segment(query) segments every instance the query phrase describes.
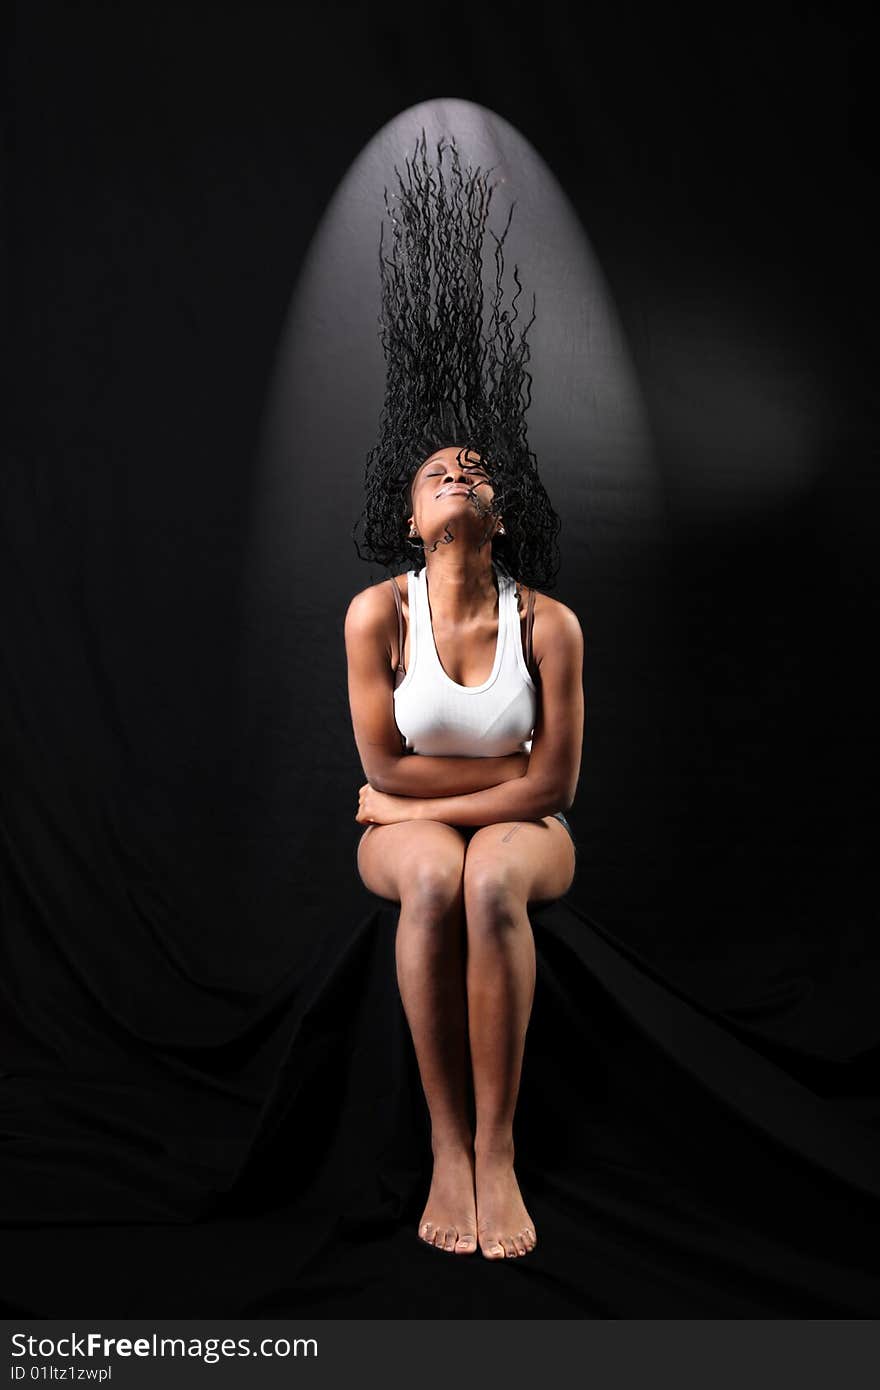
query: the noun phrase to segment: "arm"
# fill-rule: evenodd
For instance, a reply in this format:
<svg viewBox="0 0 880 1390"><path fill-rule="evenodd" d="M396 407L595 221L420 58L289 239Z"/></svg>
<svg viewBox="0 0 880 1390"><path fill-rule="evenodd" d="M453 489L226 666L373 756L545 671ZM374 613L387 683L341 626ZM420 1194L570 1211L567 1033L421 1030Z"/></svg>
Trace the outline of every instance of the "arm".
<svg viewBox="0 0 880 1390"><path fill-rule="evenodd" d="M392 796L382 799L382 819L430 819L456 825L486 825L506 820L537 819L572 807L580 770L584 726L583 667L583 635L576 615L562 603L540 603L541 621L536 610L533 638L535 659L538 668L540 698L528 769L525 776L490 788L463 795L411 800Z"/></svg>
<svg viewBox="0 0 880 1390"><path fill-rule="evenodd" d="M394 720L390 609L378 585L356 594L349 605L344 627L348 664L348 687L354 735L365 777L374 790L409 797L444 797L479 791L523 776L530 762L528 753L516 753L501 757L455 758L402 754L402 739Z"/></svg>
<svg viewBox="0 0 880 1390"><path fill-rule="evenodd" d="M507 755L492 757L447 757L406 754L393 759L382 776L380 786L368 779L378 790L413 798L436 798L480 791L524 776L529 765L529 753L517 752Z"/></svg>

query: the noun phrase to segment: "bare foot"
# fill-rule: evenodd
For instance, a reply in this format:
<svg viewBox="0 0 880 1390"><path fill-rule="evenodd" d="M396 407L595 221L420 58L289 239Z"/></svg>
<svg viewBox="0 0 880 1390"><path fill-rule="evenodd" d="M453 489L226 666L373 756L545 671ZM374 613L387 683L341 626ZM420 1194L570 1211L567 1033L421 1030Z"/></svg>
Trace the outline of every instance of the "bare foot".
<svg viewBox="0 0 880 1390"><path fill-rule="evenodd" d="M534 1223L525 1207L513 1167L513 1147L505 1152L477 1153L475 1164L479 1245L484 1257L491 1259L513 1258L527 1254L536 1247L537 1241Z"/></svg>
<svg viewBox="0 0 880 1390"><path fill-rule="evenodd" d="M432 1181L427 1203L419 1224L419 1236L426 1243L448 1252L459 1254L473 1254L477 1248L476 1223L476 1208L473 1153L466 1149L440 1151L435 1155Z"/></svg>

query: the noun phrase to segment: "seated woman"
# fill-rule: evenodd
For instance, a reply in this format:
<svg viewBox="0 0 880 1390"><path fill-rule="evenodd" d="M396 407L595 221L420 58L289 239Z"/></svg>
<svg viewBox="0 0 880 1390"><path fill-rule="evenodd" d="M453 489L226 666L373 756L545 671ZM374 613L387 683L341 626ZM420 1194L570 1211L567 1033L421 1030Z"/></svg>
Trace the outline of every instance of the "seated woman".
<svg viewBox="0 0 880 1390"><path fill-rule="evenodd" d="M535 982L535 948L527 907L558 898L569 889L575 872L575 845L564 812L573 804L580 767L584 719L582 631L571 608L513 579L502 559L505 531L490 473L478 453L450 444L418 462L403 493L411 544L423 549L423 566L355 594L344 620L353 731L365 776L356 819L366 826L358 847L358 870L369 891L401 905L396 940L397 977L430 1115L434 1163L432 1184L418 1230L422 1240L445 1251L497 1258L523 1256L536 1246L537 1234L514 1173L513 1122ZM513 555L539 554L547 531L531 509L511 504L518 538Z"/></svg>

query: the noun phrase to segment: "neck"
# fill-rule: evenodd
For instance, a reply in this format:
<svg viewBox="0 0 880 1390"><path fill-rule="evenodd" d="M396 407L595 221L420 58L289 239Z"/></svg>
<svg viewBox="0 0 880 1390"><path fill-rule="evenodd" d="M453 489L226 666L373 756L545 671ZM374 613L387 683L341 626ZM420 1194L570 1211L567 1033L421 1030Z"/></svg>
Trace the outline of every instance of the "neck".
<svg viewBox="0 0 880 1390"><path fill-rule="evenodd" d="M488 606L494 608L498 596L490 546L484 546L482 550L463 550L456 545L438 547L437 551L425 553L425 568L433 618L445 619L453 623L465 621L485 612Z"/></svg>

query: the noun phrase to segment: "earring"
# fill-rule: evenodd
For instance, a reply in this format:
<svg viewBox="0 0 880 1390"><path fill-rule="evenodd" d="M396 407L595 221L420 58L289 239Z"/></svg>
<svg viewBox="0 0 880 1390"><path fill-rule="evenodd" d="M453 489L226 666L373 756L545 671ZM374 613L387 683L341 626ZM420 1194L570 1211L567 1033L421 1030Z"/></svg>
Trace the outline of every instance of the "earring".
<svg viewBox="0 0 880 1390"><path fill-rule="evenodd" d="M506 533L503 523L499 523L496 534L501 535L505 535Z"/></svg>

